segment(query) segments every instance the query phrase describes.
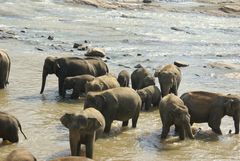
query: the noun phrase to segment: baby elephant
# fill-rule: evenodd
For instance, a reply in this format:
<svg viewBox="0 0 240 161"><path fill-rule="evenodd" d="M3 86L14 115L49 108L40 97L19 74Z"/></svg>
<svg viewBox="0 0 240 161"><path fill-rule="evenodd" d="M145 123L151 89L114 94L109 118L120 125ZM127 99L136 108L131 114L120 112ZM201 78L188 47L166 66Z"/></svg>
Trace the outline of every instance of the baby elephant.
<svg viewBox="0 0 240 161"><path fill-rule="evenodd" d="M63 115L60 119L61 123L67 128L69 129L69 135L71 154L73 156L80 156L81 144L85 144L86 148L86 157L91 158L93 158L93 153L95 138L97 138L103 131L105 127L105 120L103 116L100 112L93 108L89 108L85 110L84 110L82 114L77 115L75 114L71 114L67 113Z"/></svg>
<svg viewBox="0 0 240 161"><path fill-rule="evenodd" d="M107 74L105 75L94 78L95 79L91 81L86 83L85 87L86 91L86 93L90 91L101 91L113 88L120 87L120 85L117 80L116 77L111 74Z"/></svg>
<svg viewBox="0 0 240 161"><path fill-rule="evenodd" d="M146 68L141 67L141 68L136 69L131 75L132 88L135 90L141 89L143 88L151 85L155 85L155 79L149 72Z"/></svg>
<svg viewBox="0 0 240 161"><path fill-rule="evenodd" d="M12 151L7 157L5 161L37 161L37 160L28 150L24 149L19 149Z"/></svg>
<svg viewBox="0 0 240 161"><path fill-rule="evenodd" d="M82 75L71 77L66 77L64 81L63 89L64 93L63 97L65 97L66 91L66 90L70 89L74 89L73 90L71 97L73 99L77 99L80 95L80 93L85 93L85 86L86 82L91 81L95 78L94 76L86 74L83 75Z"/></svg>
<svg viewBox="0 0 240 161"><path fill-rule="evenodd" d="M139 95L142 101L142 107L145 102L145 107L146 108L144 108L147 112L151 106L151 105L156 106L158 106L161 99L161 93L158 87L154 85L150 86L149 86L139 90L137 90L137 92Z"/></svg>
<svg viewBox="0 0 240 161"><path fill-rule="evenodd" d="M185 139L185 133L187 134L189 138L194 139L194 137L192 133L190 122L190 116L188 112L188 108L184 105L183 101L177 96L173 94L167 94L160 102L159 107L160 115L162 122L163 127L162 130L161 139L165 139L167 136L171 125L175 125L175 126L178 130L180 139L183 140Z"/></svg>
<svg viewBox="0 0 240 161"><path fill-rule="evenodd" d="M117 79L121 87L129 87L130 76L128 72L126 70L122 70L119 74Z"/></svg>
<svg viewBox="0 0 240 161"><path fill-rule="evenodd" d="M25 138L26 140L27 138L23 132L21 126L21 125L17 118L11 115L4 112L0 112L0 138L1 138L4 140L2 141L7 140L13 143L19 141L18 131L18 127Z"/></svg>
<svg viewBox="0 0 240 161"><path fill-rule="evenodd" d="M123 121L123 122L122 126L127 126L128 124L128 120L132 118L132 127L135 128L136 126L139 115L140 109L142 105L142 102L140 97L135 90L132 89L128 87L118 87L120 88L115 88L106 90L101 92L89 92L84 103L84 108L94 107L102 113L106 121L106 126L104 130L105 133L109 133L110 131L113 120Z"/></svg>

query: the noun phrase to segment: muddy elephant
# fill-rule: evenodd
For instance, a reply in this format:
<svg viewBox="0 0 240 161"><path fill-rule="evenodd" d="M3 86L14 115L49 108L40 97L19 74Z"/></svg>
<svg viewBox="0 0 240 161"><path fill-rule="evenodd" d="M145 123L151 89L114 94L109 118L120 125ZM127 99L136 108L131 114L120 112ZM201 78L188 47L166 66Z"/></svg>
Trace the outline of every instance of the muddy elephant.
<svg viewBox="0 0 240 161"><path fill-rule="evenodd" d="M121 87L129 87L130 77L129 73L125 70L122 70L119 74L117 79Z"/></svg>
<svg viewBox="0 0 240 161"><path fill-rule="evenodd" d="M78 114L68 113L64 114L60 119L61 123L67 128L69 129L69 137L71 153L72 156L80 156L81 146L81 144L85 144L86 148L86 157L91 158L93 157L94 144L95 140L103 131L105 127L105 120L103 116L99 111L94 108L89 108L84 110L82 114Z"/></svg>
<svg viewBox="0 0 240 161"><path fill-rule="evenodd" d="M137 92L139 95L142 101L142 105L147 112L151 106L151 105L156 106L158 106L161 99L161 93L158 87L154 85L150 85L152 86L149 86L139 90L137 90ZM145 103L145 107L144 105Z"/></svg>
<svg viewBox="0 0 240 161"><path fill-rule="evenodd" d="M221 121L222 118L226 115L233 117L235 128L235 134L239 134L239 129L240 107L240 97L235 95L227 95L219 93L215 93L203 91L191 91L193 92L189 92L182 94L181 98L187 107L191 116L190 122L191 124L196 123L200 123L207 122L214 132L218 134L222 134L220 127Z"/></svg>
<svg viewBox="0 0 240 161"><path fill-rule="evenodd" d="M157 77L158 77L159 83L161 88L162 96L163 97L170 93L172 93L176 95L178 95L178 90L181 80L181 70L177 66L173 64L170 64L163 67L163 68L155 72L154 76Z"/></svg>
<svg viewBox="0 0 240 161"><path fill-rule="evenodd" d="M77 99L80 95L80 93L85 93L85 85L88 81L92 81L95 77L91 75L85 74L84 75L80 75L72 77L66 77L64 81L63 88L63 97L65 97L66 91L66 90L71 89L73 89L73 91L71 95L72 100L73 99Z"/></svg>
<svg viewBox="0 0 240 161"><path fill-rule="evenodd" d="M153 85L155 85L155 79L149 72L146 68L142 67L137 69L136 69L131 75L132 88L135 90L141 89L148 86Z"/></svg>
<svg viewBox="0 0 240 161"><path fill-rule="evenodd" d="M16 149L18 150L13 150L7 157L5 161L37 161L37 160L33 155L32 153L25 149Z"/></svg>
<svg viewBox="0 0 240 161"><path fill-rule="evenodd" d="M85 89L86 93L90 91L101 91L113 88L120 87L120 85L117 80L116 77L111 74L108 74L94 78L92 81L86 83L85 85Z"/></svg>
<svg viewBox="0 0 240 161"><path fill-rule="evenodd" d="M110 131L113 120L123 121L122 127L123 126L127 126L128 124L128 120L132 118L132 127L134 128L136 127L139 114L142 104L141 98L140 97L135 90L132 89L128 87L120 87L116 88L110 89L100 92L89 92L84 103L84 108L93 107L100 111L103 115L105 119L106 123L106 126L104 130L105 133L109 133Z"/></svg>
<svg viewBox="0 0 240 161"><path fill-rule="evenodd" d="M0 138L1 138L4 140L2 141L7 140L13 143L18 142L19 140L18 131L18 127L19 129L25 138L26 140L27 138L23 132L22 129L21 125L17 118L14 116L4 112L0 112Z"/></svg>
<svg viewBox="0 0 240 161"><path fill-rule="evenodd" d="M50 160L53 161L94 161L94 160L84 157L70 156L68 157L61 157L56 159Z"/></svg>
<svg viewBox="0 0 240 161"><path fill-rule="evenodd" d="M69 57L63 57L59 58L55 57L47 57L45 60L43 68L42 77L42 85L40 93L42 94L44 90L46 81L48 74L55 74L58 78L59 95L62 96L64 95L63 88L64 79L67 77L79 75L88 74L96 77L98 76L105 75L109 71L107 66L104 62L103 60L96 58L89 58Z"/></svg>
<svg viewBox="0 0 240 161"><path fill-rule="evenodd" d="M10 82L8 82L10 70L11 62L9 55L4 51L2 50L0 50L0 89L2 89L6 87L6 85Z"/></svg>
<svg viewBox="0 0 240 161"><path fill-rule="evenodd" d="M189 137L190 139L194 139L194 137L192 133L190 122L190 115L188 111L188 108L185 106L183 101L177 96L173 94L169 94L162 98L161 102L160 100L159 109L160 115L162 122L163 127L162 130L161 139L165 139L167 136L170 129L170 126L175 125L175 127L178 129L179 137L182 141L183 140L185 139L185 135Z"/></svg>

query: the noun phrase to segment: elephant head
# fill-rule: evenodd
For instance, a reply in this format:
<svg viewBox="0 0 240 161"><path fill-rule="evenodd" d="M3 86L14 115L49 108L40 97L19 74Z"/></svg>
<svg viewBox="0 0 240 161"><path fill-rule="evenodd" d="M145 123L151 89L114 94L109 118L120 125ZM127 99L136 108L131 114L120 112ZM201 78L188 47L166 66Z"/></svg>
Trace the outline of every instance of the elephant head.
<svg viewBox="0 0 240 161"><path fill-rule="evenodd" d="M59 62L58 64L56 61L57 58L55 57L47 57L45 60L43 68L42 77L42 85L41 89L40 94L42 94L44 90L47 76L49 74L53 74L55 73L56 75L57 68L60 68Z"/></svg>
<svg viewBox="0 0 240 161"><path fill-rule="evenodd" d="M193 139L194 137L192 133L190 122L190 115L186 106L184 105L174 105L172 106L177 106L180 108L175 108L173 112L174 122L176 125L181 126L182 126L183 130L182 128L183 131L184 129L183 134L184 135L185 135L185 132L189 138ZM179 138L184 139L184 136L183 136L181 136L181 133Z"/></svg>
<svg viewBox="0 0 240 161"><path fill-rule="evenodd" d="M101 123L95 118L91 118L86 115L82 114L77 115L72 113L65 113L60 119L61 123L67 128L70 130L76 130L80 132L84 132L85 134L90 133L90 134L96 130L100 127L101 127Z"/></svg>
<svg viewBox="0 0 240 161"><path fill-rule="evenodd" d="M225 109L223 110L227 113L224 113L229 116L232 116L234 121L235 130L235 134L239 134L239 129L240 113L240 98L237 96L232 95L228 95L227 98L227 99L224 104Z"/></svg>
<svg viewBox="0 0 240 161"><path fill-rule="evenodd" d="M143 110L143 106L145 102L145 110L149 110L149 108L151 105L151 100L149 96L149 93L147 91L143 90L137 90L137 92L140 97L142 101L142 108Z"/></svg>
<svg viewBox="0 0 240 161"><path fill-rule="evenodd" d="M155 85L155 78L152 76L148 76L150 75L146 76L143 80L144 87L150 86L151 85Z"/></svg>
<svg viewBox="0 0 240 161"><path fill-rule="evenodd" d="M177 93L177 86L176 75L174 73L168 72L160 72L159 74L158 72L158 77L161 88L162 96L163 97L170 93L178 94Z"/></svg>

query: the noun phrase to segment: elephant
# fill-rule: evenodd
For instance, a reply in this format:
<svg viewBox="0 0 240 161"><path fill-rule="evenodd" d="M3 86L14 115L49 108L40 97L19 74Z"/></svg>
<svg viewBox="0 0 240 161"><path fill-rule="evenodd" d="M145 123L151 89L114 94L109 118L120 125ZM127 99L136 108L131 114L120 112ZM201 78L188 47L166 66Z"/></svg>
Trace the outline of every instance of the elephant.
<svg viewBox="0 0 240 161"><path fill-rule="evenodd" d="M153 103L153 106L158 106L160 101L162 97L161 98L161 93L158 87L154 85L150 85L152 86L149 86L139 90L137 90L137 92L139 95L142 101L142 107L145 102L145 108L144 108L147 112Z"/></svg>
<svg viewBox="0 0 240 161"><path fill-rule="evenodd" d="M43 68L42 77L42 85L41 89L40 94L42 94L44 90L46 81L48 74L55 74L58 78L59 95L62 96L64 95L63 88L64 79L67 77L74 76L78 75L89 74L96 77L99 76L104 75L109 72L108 67L102 59L94 58L89 58L69 57L62 57L60 58L48 56L45 60Z"/></svg>
<svg viewBox="0 0 240 161"><path fill-rule="evenodd" d="M149 72L146 68L142 67L137 69L136 69L131 75L132 88L135 90L141 89L148 86L153 85L155 85L155 79Z"/></svg>
<svg viewBox="0 0 240 161"><path fill-rule="evenodd" d="M160 115L162 122L163 127L162 130L161 139L166 139L167 136L170 129L170 126L175 125L176 128L178 129L179 135L180 140L184 140L186 134L190 139L194 139L194 137L192 133L190 122L190 115L188 111L188 109L182 100L177 96L173 94L169 94L165 96L164 96L160 102L159 105L159 109Z"/></svg>
<svg viewBox="0 0 240 161"><path fill-rule="evenodd" d="M154 76L157 77L158 77L160 88L161 86L162 97L163 97L170 93L175 93L173 94L178 95L178 93L177 91L179 87L181 80L181 72L180 68L173 64L170 64L163 67L163 68L155 72Z"/></svg>
<svg viewBox="0 0 240 161"><path fill-rule="evenodd" d="M100 111L103 115L105 119L106 123L106 125L104 131L105 133L109 133L110 131L113 120L123 121L122 126L127 126L128 124L128 120L132 118L132 127L136 129L137 122L142 104L141 98L140 97L135 90L132 89L128 87L120 87L116 88L110 89L100 92L89 92L84 103L84 109L86 109L90 107L93 107Z"/></svg>
<svg viewBox="0 0 240 161"><path fill-rule="evenodd" d="M8 83L9 83L8 81L10 72L11 62L9 55L4 51L2 50L0 50L0 63L1 61L0 66L0 89L1 89L5 88Z"/></svg>
<svg viewBox="0 0 240 161"><path fill-rule="evenodd" d="M63 97L65 97L66 91L66 90L70 89L74 89L73 90L71 97L73 99L77 99L80 95L80 93L85 93L85 86L86 82L91 81L95 78L94 76L86 74L82 75L80 75L72 77L66 77L64 81L63 87L64 91Z"/></svg>
<svg viewBox="0 0 240 161"><path fill-rule="evenodd" d="M94 161L94 160L84 157L70 156L68 157L61 157L50 161Z"/></svg>
<svg viewBox="0 0 240 161"><path fill-rule="evenodd" d="M37 161L37 160L28 150L24 149L16 149L18 150L13 150L7 157L5 161Z"/></svg>
<svg viewBox="0 0 240 161"><path fill-rule="evenodd" d="M0 112L0 138L1 138L4 140L2 141L7 140L13 143L17 142L19 141L18 132L18 127L26 140L27 139L26 135L23 133L21 125L18 119L14 116L4 112Z"/></svg>
<svg viewBox="0 0 240 161"><path fill-rule="evenodd" d="M128 72L126 70L122 70L119 74L117 79L121 87L129 87L130 76Z"/></svg>
<svg viewBox="0 0 240 161"><path fill-rule="evenodd" d="M193 92L189 92L185 93L180 97L188 108L189 112L191 116L190 122L191 124L196 123L200 123L207 122L208 124L212 129L212 131L216 133L221 135L222 133L220 128L221 120L225 115L227 115L233 117L235 129L235 134L239 134L239 128L240 106L240 97L236 95L230 95L232 94L227 95L220 93L215 93L203 91L191 91Z"/></svg>
<svg viewBox="0 0 240 161"><path fill-rule="evenodd" d="M85 90L87 94L90 91L102 91L108 89L119 87L120 87L120 85L117 80L116 77L111 74L107 74L105 75L94 78L95 79L91 81L86 83L85 86Z"/></svg>
<svg viewBox="0 0 240 161"><path fill-rule="evenodd" d="M99 111L94 108L89 108L84 110L82 114L65 113L60 119L61 123L67 128L69 129L69 135L71 154L73 156L80 156L81 146L81 144L85 144L86 148L86 157L91 158L93 157L94 143L95 141L103 131L105 127L105 120L103 116Z"/></svg>

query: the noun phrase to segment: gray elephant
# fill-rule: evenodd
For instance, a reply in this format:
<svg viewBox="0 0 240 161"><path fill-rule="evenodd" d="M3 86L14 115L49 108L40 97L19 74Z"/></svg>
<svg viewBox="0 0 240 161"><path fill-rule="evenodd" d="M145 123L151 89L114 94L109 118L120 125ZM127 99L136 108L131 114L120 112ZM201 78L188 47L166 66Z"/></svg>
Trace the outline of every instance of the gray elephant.
<svg viewBox="0 0 240 161"><path fill-rule="evenodd" d="M136 69L131 75L132 88L135 90L141 89L143 88L151 85L155 85L155 79L149 72L146 68L141 67L141 68Z"/></svg>
<svg viewBox="0 0 240 161"><path fill-rule="evenodd" d="M47 57L45 60L43 68L42 79L42 85L40 93L42 94L44 90L47 76L49 74L54 74L58 77L59 95L62 96L64 95L63 88L64 79L67 77L86 74L92 75L96 77L98 76L105 75L109 71L107 66L104 62L103 60L96 58L89 58L69 57L64 57L60 58L54 57Z"/></svg>
<svg viewBox="0 0 240 161"><path fill-rule="evenodd" d="M25 149L16 149L18 150L13 150L7 157L5 161L37 161L37 160L32 154L32 153Z"/></svg>
<svg viewBox="0 0 240 161"><path fill-rule="evenodd" d="M12 115L8 114L4 112L0 112L0 138L1 138L4 140L2 141L7 140L13 143L18 142L19 140L18 131L18 127L25 138L26 140L27 138L23 132L21 126L21 125L17 118Z"/></svg>
<svg viewBox="0 0 240 161"><path fill-rule="evenodd" d="M161 139L165 139L167 136L170 129L170 126L175 125L175 126L178 130L180 139L183 140L185 139L185 133L190 139L194 139L194 137L192 133L190 122L190 116L188 112L188 108L185 106L183 101L177 96L173 94L168 94L160 101L159 108L160 115L162 122L163 127L162 130Z"/></svg>
<svg viewBox="0 0 240 161"><path fill-rule="evenodd" d="M84 157L70 156L68 157L61 157L50 161L94 161L94 160Z"/></svg>
<svg viewBox="0 0 240 161"><path fill-rule="evenodd" d="M117 79L121 87L129 87L130 77L129 73L125 70L122 70L119 74Z"/></svg>
<svg viewBox="0 0 240 161"><path fill-rule="evenodd" d="M181 80L181 71L177 66L173 64L170 64L165 66L160 70L155 72L154 76L157 77L158 77L159 83L161 88L162 96L163 97L170 93L175 93L173 94L178 95L178 91L177 93Z"/></svg>
<svg viewBox="0 0 240 161"><path fill-rule="evenodd" d="M235 134L239 134L239 129L240 107L240 97L235 95L226 95L218 93L214 93L203 91L191 91L193 92L188 92L183 94L181 97L188 109L191 116L190 122L191 124L196 123L200 123L207 122L214 132L218 134L222 134L221 130L220 129L221 119L226 115L233 117L235 128Z"/></svg>
<svg viewBox="0 0 240 161"><path fill-rule="evenodd" d="M63 89L64 94L63 97L65 97L66 91L66 90L70 89L74 89L73 90L71 97L73 99L77 99L80 95L80 93L85 93L85 85L88 81L92 81L95 77L91 75L85 74L83 75L82 75L71 77L66 77L64 81L63 87L64 91Z"/></svg>
<svg viewBox="0 0 240 161"><path fill-rule="evenodd" d="M161 99L161 93L158 87L154 85L150 85L152 86L149 86L139 90L137 90L137 92L139 95L142 101L142 107L145 103L145 108L144 108L147 112L151 106L151 105L156 106L158 106Z"/></svg>
<svg viewBox="0 0 240 161"><path fill-rule="evenodd" d="M84 110L82 114L77 115L75 114L71 114L67 113L63 115L60 119L61 123L67 128L69 129L69 135L71 154L73 156L80 156L81 147L81 143L86 145L86 156L90 158L94 157L93 156L94 144L96 138L99 137L100 133L102 133L105 127L105 120L103 116L99 111L94 108L89 108Z"/></svg>
<svg viewBox="0 0 240 161"><path fill-rule="evenodd" d="M101 91L113 88L120 87L120 85L117 80L116 77L111 74L107 74L105 75L94 78L95 79L91 81L86 83L85 85L85 89L86 93L90 91Z"/></svg>
<svg viewBox="0 0 240 161"><path fill-rule="evenodd" d="M2 89L6 87L6 85L10 82L8 82L10 70L11 62L10 58L6 52L2 50L0 50L0 63L1 61L0 66L0 89Z"/></svg>
<svg viewBox="0 0 240 161"><path fill-rule="evenodd" d="M139 114L142 104L141 99L137 92L130 88L126 87L119 87L117 88L110 89L100 92L89 92L84 103L84 109L88 108L89 107L93 107L100 111L103 115L105 119L106 123L106 126L104 130L105 133L109 133L110 131L113 120L123 121L122 127L123 126L127 126L128 124L128 120L132 118L132 127L134 128L136 127Z"/></svg>

